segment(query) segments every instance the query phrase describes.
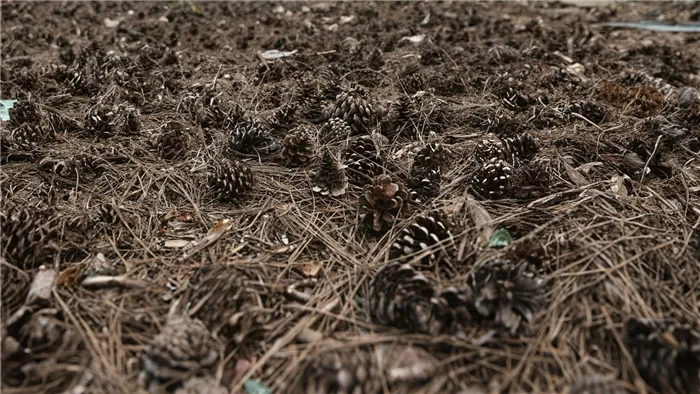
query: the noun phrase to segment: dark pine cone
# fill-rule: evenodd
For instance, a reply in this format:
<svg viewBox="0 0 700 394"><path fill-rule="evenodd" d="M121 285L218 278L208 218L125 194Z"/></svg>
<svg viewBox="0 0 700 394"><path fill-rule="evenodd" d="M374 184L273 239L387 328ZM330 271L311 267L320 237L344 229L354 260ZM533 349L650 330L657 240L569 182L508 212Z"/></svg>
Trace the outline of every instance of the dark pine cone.
<svg viewBox="0 0 700 394"><path fill-rule="evenodd" d="M494 158L489 161L484 163L472 180L472 186L476 192L484 198L493 199L497 199L504 198L510 195L512 187L511 177L512 171L511 167L503 160Z"/></svg>
<svg viewBox="0 0 700 394"><path fill-rule="evenodd" d="M666 393L697 393L700 389L700 330L697 325L685 324L668 320L648 320L633 318L625 324L625 342L638 370L644 379L659 392Z"/></svg>
<svg viewBox="0 0 700 394"><path fill-rule="evenodd" d="M89 109L84 122L84 128L86 133L90 136L109 136L113 134L117 121L117 116L112 107L104 104L98 104Z"/></svg>
<svg viewBox="0 0 700 394"><path fill-rule="evenodd" d="M487 162L494 158L501 159L505 161L510 161L510 153L502 140L494 136L489 136L478 143L474 151L474 157L478 163L482 163Z"/></svg>
<svg viewBox="0 0 700 394"><path fill-rule="evenodd" d="M157 136L155 142L156 148L159 156L168 160L180 157L187 151L188 143L188 136L184 126L177 122L173 122L171 121L165 126L164 131Z"/></svg>
<svg viewBox="0 0 700 394"><path fill-rule="evenodd" d="M421 73L419 64L413 63L408 66L400 73L399 78L399 82L404 93L408 94L412 94L418 91L424 90L425 85L425 81Z"/></svg>
<svg viewBox="0 0 700 394"><path fill-rule="evenodd" d="M218 353L214 347L208 329L201 321L184 316L170 318L159 334L154 337L151 343L145 350L142 362L142 370L140 379L152 393L159 392L161 386L181 382L200 372L213 366L218 358Z"/></svg>
<svg viewBox="0 0 700 394"><path fill-rule="evenodd" d="M360 198L360 207L361 211L360 218L366 227L377 232L383 232L389 230L393 225L397 217L407 211L411 196L402 183L393 180L391 176L387 175L380 175L370 184L365 185L363 194Z"/></svg>
<svg viewBox="0 0 700 394"><path fill-rule="evenodd" d="M33 102L24 100L20 100L14 103L13 107L8 109L9 117L9 128L19 127L21 125L26 123L32 125L38 126L41 119L41 113L38 106Z"/></svg>
<svg viewBox="0 0 700 394"><path fill-rule="evenodd" d="M2 241L2 257L10 263L24 269L30 269L44 263L51 250L49 243L57 234L55 226L55 219L47 212L17 207L8 207L5 203L0 213Z"/></svg>
<svg viewBox="0 0 700 394"><path fill-rule="evenodd" d="M435 293L434 287L425 276L417 272L408 264L390 263L377 270L370 283L369 304L371 317L373 321L379 324L401 328L409 329L416 332L432 332L434 324L432 310L432 299Z"/></svg>
<svg viewBox="0 0 700 394"><path fill-rule="evenodd" d="M312 134L305 130L300 130L289 135L284 139L283 144L282 155L291 165L296 166L307 163L314 156L314 142Z"/></svg>
<svg viewBox="0 0 700 394"><path fill-rule="evenodd" d="M338 95L335 102L328 107L324 113L325 119L329 119L335 117L345 120L350 126L353 132L357 134L369 133L372 128L377 124L378 118L376 113L372 105L355 91L346 91Z"/></svg>
<svg viewBox="0 0 700 394"><path fill-rule="evenodd" d="M120 124L121 131L125 134L134 134L138 133L141 129L141 123L139 117L139 113L137 109L133 106L129 104L122 104L117 107L117 111L121 119Z"/></svg>
<svg viewBox="0 0 700 394"><path fill-rule="evenodd" d="M411 170L411 174L422 174L430 170L440 170L444 165L447 158L447 153L442 145L433 143L430 143L419 150L414 159Z"/></svg>
<svg viewBox="0 0 700 394"><path fill-rule="evenodd" d="M348 185L348 181L344 169L345 167L339 163L328 149L325 149L318 169L313 180L313 191L324 195L339 196L344 194Z"/></svg>
<svg viewBox="0 0 700 394"><path fill-rule="evenodd" d="M412 174L409 179L408 186L410 188L412 199L413 200L419 203L423 202L431 198L438 196L440 192L441 178L439 170L431 170L418 174Z"/></svg>
<svg viewBox="0 0 700 394"><path fill-rule="evenodd" d="M429 353L420 347L393 344L389 345L379 345L370 349L360 348L354 348L320 353L312 358L305 368L302 380L302 388L304 393L337 393L352 394L356 393L369 394L378 394L383 392L382 383L387 382L392 392L401 393L412 392L424 382L432 377L437 369L438 361Z"/></svg>
<svg viewBox="0 0 700 394"><path fill-rule="evenodd" d="M62 159L49 156L44 157L39 163L39 167L44 170L64 178L73 179L80 178L84 178L88 175L96 175L104 171L108 168L108 164L105 160L93 155L85 153L81 153Z"/></svg>
<svg viewBox="0 0 700 394"><path fill-rule="evenodd" d="M421 257L418 261L419 265L428 267L432 266L442 258L448 256L447 248L454 246L452 235L447 224L438 212L436 212L423 216L418 216L411 225L400 232L395 242L391 245L390 252L390 258L395 259L400 258L402 262L409 262L428 252L425 256Z"/></svg>
<svg viewBox="0 0 700 394"><path fill-rule="evenodd" d="M319 87L321 96L325 99L330 100L334 100L342 91L339 77L338 77L334 71L329 68L326 68L321 70L318 74L319 78Z"/></svg>
<svg viewBox="0 0 700 394"><path fill-rule="evenodd" d="M255 280L250 277L249 271L230 265L207 265L198 268L189 280L189 285L183 297L182 305L186 307L189 315L202 321L213 333L228 338L232 338L239 344L255 326L254 316L250 313L244 313L245 309L252 305L257 307L257 294L255 290Z"/></svg>
<svg viewBox="0 0 700 394"><path fill-rule="evenodd" d="M586 101L578 101L580 102L575 102L565 107L563 112L568 115L575 113L580 115L597 124L603 121L606 115L604 107L598 104L592 102Z"/></svg>
<svg viewBox="0 0 700 394"><path fill-rule="evenodd" d="M508 155L508 161L513 165L517 165L522 162L526 162L532 160L538 151L539 149L536 140L529 133L524 133L514 137L503 138L502 142Z"/></svg>
<svg viewBox="0 0 700 394"><path fill-rule="evenodd" d="M370 183L375 176L379 175L382 171L382 160L375 143L371 136L363 136L351 142L349 145L345 155L345 163L348 169L348 177L351 183L360 186Z"/></svg>
<svg viewBox="0 0 700 394"><path fill-rule="evenodd" d="M571 386L568 393L571 394L626 394L627 392L613 380L600 375L594 374L592 375L587 375L582 377Z"/></svg>
<svg viewBox="0 0 700 394"><path fill-rule="evenodd" d="M224 162L216 166L209 176L209 184L216 194L218 198L224 201L230 201L238 198L253 188L254 184L254 176L252 170L242 162L234 160L225 160Z"/></svg>
<svg viewBox="0 0 700 394"><path fill-rule="evenodd" d="M350 135L352 131L348 123L343 120L339 118L331 118L321 127L320 134L320 138L322 142L326 143L330 143L336 141L342 141L347 139Z"/></svg>
<svg viewBox="0 0 700 394"><path fill-rule="evenodd" d="M381 392L381 377L378 366L374 364L371 355L359 350L357 351L335 352L325 352L311 360L304 370L302 381L302 393L327 393L350 394L358 393L367 394L377 394Z"/></svg>
<svg viewBox="0 0 700 394"><path fill-rule="evenodd" d="M28 123L24 123L12 131L11 145L15 148L24 151L31 151L40 146L44 142L45 138L44 131L38 126L32 125Z"/></svg>
<svg viewBox="0 0 700 394"><path fill-rule="evenodd" d="M250 153L259 152L268 153L274 149L275 145L267 129L262 124L252 121L242 121L236 125L229 135L229 146L232 151L243 153Z"/></svg>
<svg viewBox="0 0 700 394"><path fill-rule="evenodd" d="M545 280L528 271L528 264L524 262L515 264L508 260L499 258L495 258L486 261L470 276L469 285L473 300L474 310L483 318L494 322L515 334L523 322L529 323L533 317L543 306L545 299L546 284Z"/></svg>

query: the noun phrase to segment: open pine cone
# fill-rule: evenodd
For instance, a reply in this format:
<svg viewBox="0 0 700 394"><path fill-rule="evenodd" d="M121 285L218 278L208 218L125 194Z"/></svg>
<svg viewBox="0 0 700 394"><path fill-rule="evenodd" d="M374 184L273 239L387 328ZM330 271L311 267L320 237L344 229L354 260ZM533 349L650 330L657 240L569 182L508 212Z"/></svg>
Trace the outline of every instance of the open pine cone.
<svg viewBox="0 0 700 394"><path fill-rule="evenodd" d="M314 154L314 142L312 134L305 130L299 130L289 135L284 139L283 144L282 154L289 163L294 166L302 165L310 161Z"/></svg>
<svg viewBox="0 0 700 394"><path fill-rule="evenodd" d="M215 334L228 338L233 338L236 343L240 343L256 327L255 316L246 310L252 306L257 306L257 298L259 294L255 292L255 280L250 277L250 270L228 265L206 265L197 269L190 279L188 287L182 299L182 305L186 308L189 315L200 320Z"/></svg>
<svg viewBox="0 0 700 394"><path fill-rule="evenodd" d="M374 178L382 172L382 160L375 142L371 136L364 136L351 141L345 154L346 158L345 160L348 170L348 177L351 183L359 186L363 186L371 182Z"/></svg>
<svg viewBox="0 0 700 394"><path fill-rule="evenodd" d="M218 353L211 339L209 330L201 321L184 316L179 316L170 318L159 334L155 336L149 346L145 349L142 364L143 369L139 378L146 387L153 393L159 392L162 386L176 383L186 380L203 370L212 367L218 359Z"/></svg>
<svg viewBox="0 0 700 394"><path fill-rule="evenodd" d="M248 153L258 152L265 153L269 153L277 148L266 127L259 123L254 121L242 121L236 125L229 135L229 147L233 152Z"/></svg>
<svg viewBox="0 0 700 394"><path fill-rule="evenodd" d="M51 250L50 241L58 235L56 219L49 212L19 207L12 207L4 206L0 214L2 241L2 256L10 263L24 269L30 269L44 263Z"/></svg>
<svg viewBox="0 0 700 394"><path fill-rule="evenodd" d="M313 179L313 191L325 195L330 195L336 197L344 194L346 189L348 186L348 181L345 172L345 166L341 165L335 158L329 149L325 149L318 169Z"/></svg>
<svg viewBox="0 0 700 394"><path fill-rule="evenodd" d="M434 287L425 276L417 272L408 264L390 263L377 270L370 283L369 300L370 315L373 321L379 324L401 328L409 329L416 332L434 332L434 327L432 298L435 293Z"/></svg>
<svg viewBox="0 0 700 394"><path fill-rule="evenodd" d="M325 119L338 118L345 120L350 126L353 132L357 134L367 133L378 123L378 117L376 112L371 103L360 96L357 91L346 91L339 94L336 98L335 102L328 107L324 113Z"/></svg>
<svg viewBox="0 0 700 394"><path fill-rule="evenodd" d="M515 334L523 323L529 323L544 304L545 298L546 284L545 280L528 271L528 264L524 262L515 265L510 260L495 258L486 261L472 274L469 280L469 284L473 298L473 306L476 312L483 318L494 322Z"/></svg>
<svg viewBox="0 0 700 394"><path fill-rule="evenodd" d="M366 227L374 231L380 232L389 230L393 225L398 216L408 211L408 203L410 202L411 196L403 184L393 179L388 175L380 175L370 184L365 185L363 194L360 198L360 206L361 212L360 217Z"/></svg>
<svg viewBox="0 0 700 394"><path fill-rule="evenodd" d="M412 224L400 232L395 242L391 245L390 252L390 257L393 259L401 258L403 262L409 262L417 258L425 252L429 253L418 260L418 264L428 267L431 266L447 255L447 248L454 246L451 232L448 227L447 223L437 211L431 214L418 216Z"/></svg>
<svg viewBox="0 0 700 394"><path fill-rule="evenodd" d="M696 324L685 324L670 320L648 320L633 318L625 323L625 342L628 350L632 356L637 369L645 380L658 391L664 393L696 393L700 391L700 327Z"/></svg>
<svg viewBox="0 0 700 394"><path fill-rule="evenodd" d="M508 155L508 161L513 165L518 165L518 163L529 161L535 156L539 149L536 141L532 135L528 133L524 133L513 137L503 138L501 141Z"/></svg>
<svg viewBox="0 0 700 394"><path fill-rule="evenodd" d="M188 145L188 136L186 130L183 125L177 122L171 121L166 124L163 131L155 138L155 146L159 156L167 160L174 159L186 152Z"/></svg>
<svg viewBox="0 0 700 394"><path fill-rule="evenodd" d="M209 175L209 184L219 199L226 201L237 199L254 187L254 176L252 170L242 162L235 160L225 160L221 163L216 165L213 170Z"/></svg>
<svg viewBox="0 0 700 394"><path fill-rule="evenodd" d="M84 127L85 131L88 136L108 136L112 135L116 126L118 120L118 116L112 107L105 104L98 104L88 110L84 123Z"/></svg>
<svg viewBox="0 0 700 394"><path fill-rule="evenodd" d="M501 139L494 136L490 136L485 138L478 143L474 151L474 156L477 162L480 163L488 162L493 158L509 161L510 157L510 154L506 147Z"/></svg>

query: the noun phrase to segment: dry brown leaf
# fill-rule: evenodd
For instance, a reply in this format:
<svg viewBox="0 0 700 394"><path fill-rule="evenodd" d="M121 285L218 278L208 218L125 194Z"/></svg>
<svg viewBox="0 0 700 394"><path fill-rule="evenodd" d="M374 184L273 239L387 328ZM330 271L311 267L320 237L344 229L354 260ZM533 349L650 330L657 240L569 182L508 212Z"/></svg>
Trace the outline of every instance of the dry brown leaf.
<svg viewBox="0 0 700 394"><path fill-rule="evenodd" d="M477 201L470 197L467 197L465 204L471 216L476 228L480 233L477 238L477 244L482 247L485 247L488 243L493 233L493 226L492 228L493 219L483 206Z"/></svg>
<svg viewBox="0 0 700 394"><path fill-rule="evenodd" d="M303 265L302 270L305 276L310 277L317 277L321 269L321 265L316 262L310 262Z"/></svg>
<svg viewBox="0 0 700 394"><path fill-rule="evenodd" d="M562 163L570 180L577 186L584 186L589 184L589 181L574 168L564 160L561 160Z"/></svg>
<svg viewBox="0 0 700 394"><path fill-rule="evenodd" d="M56 285L59 287L63 287L72 288L78 285L81 277L84 271L84 266L78 265L74 265L63 270L59 275L56 281Z"/></svg>

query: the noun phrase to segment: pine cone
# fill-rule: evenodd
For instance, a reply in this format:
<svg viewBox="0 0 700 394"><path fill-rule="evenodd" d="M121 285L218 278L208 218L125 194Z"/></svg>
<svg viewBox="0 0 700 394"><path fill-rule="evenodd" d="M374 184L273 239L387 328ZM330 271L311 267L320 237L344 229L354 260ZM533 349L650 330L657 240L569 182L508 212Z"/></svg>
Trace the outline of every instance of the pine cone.
<svg viewBox="0 0 700 394"><path fill-rule="evenodd" d="M659 392L666 393L697 393L700 389L700 329L697 325L685 324L669 320L648 320L632 318L625 325L625 342L638 370L644 379Z"/></svg>
<svg viewBox="0 0 700 394"><path fill-rule="evenodd" d="M512 184L511 180L512 168L503 160L494 158L489 161L484 163L472 181L472 186L476 192L484 198L493 199L498 199L508 197L512 190Z"/></svg>
<svg viewBox="0 0 700 394"><path fill-rule="evenodd" d="M568 115L575 113L580 115L597 124L598 124L604 120L606 115L604 107L596 103L591 102L587 101L578 101L580 102L575 102L565 107L563 112Z"/></svg>
<svg viewBox="0 0 700 394"><path fill-rule="evenodd" d="M326 68L321 70L318 74L319 78L319 83L320 93L323 98L329 100L334 100L342 92L340 80L336 73L330 68Z"/></svg>
<svg viewBox="0 0 700 394"><path fill-rule="evenodd" d="M421 257L416 264L427 267L432 266L442 258L448 256L447 249L454 246L454 242L450 231L446 222L438 212L435 212L424 216L418 216L411 225L400 232L395 242L391 245L390 252L390 258L394 259L401 258L403 262L409 262L426 252L430 252L425 256Z"/></svg>
<svg viewBox="0 0 700 394"><path fill-rule="evenodd" d="M436 371L438 362L433 356L423 349L413 346L393 344L389 345L379 345L368 351L356 348L322 353L312 358L304 370L302 381L303 393L382 393L382 382L386 381L391 387L391 392L413 392L420 384L433 376Z"/></svg>
<svg viewBox="0 0 700 394"><path fill-rule="evenodd" d="M360 218L364 223L366 227L377 232L383 232L389 230L393 225L397 217L408 210L408 205L411 196L402 183L393 180L391 176L387 175L380 175L370 184L365 185L363 194L360 198L361 213Z"/></svg>
<svg viewBox="0 0 700 394"><path fill-rule="evenodd" d="M439 170L430 170L420 174L412 175L409 179L408 186L411 192L411 196L412 200L421 203L431 198L438 196L440 192L441 182L441 178Z"/></svg>
<svg viewBox="0 0 700 394"><path fill-rule="evenodd" d="M434 170L440 171L444 166L447 156L447 152L441 144L430 143L419 150L414 159L411 169L411 174L417 175L424 174L429 171Z"/></svg>
<svg viewBox="0 0 700 394"><path fill-rule="evenodd" d="M328 149L326 149L323 154L319 168L314 177L313 182L313 191L325 195L329 195L336 197L344 194L348 184L347 177L344 172L345 167L339 163Z"/></svg>
<svg viewBox="0 0 700 394"><path fill-rule="evenodd" d="M257 305L257 295L251 283L256 283L249 276L250 270L246 270L230 265L206 265L197 269L190 279L188 287L183 297L182 305L186 306L188 315L200 320L215 334L228 338L233 338L238 344L248 335L255 325L254 316L250 313L243 313L245 308L251 305ZM242 315L239 320L236 315Z"/></svg>
<svg viewBox="0 0 700 394"><path fill-rule="evenodd" d="M159 156L167 160L171 160L180 157L186 153L188 146L188 135L183 125L177 122L170 121L166 125L162 133L161 133L156 137L155 142L156 149Z"/></svg>
<svg viewBox="0 0 700 394"><path fill-rule="evenodd" d="M147 386L150 392L158 392L161 385L176 383L188 379L203 370L212 367L218 359L218 353L214 347L210 337L210 332L201 321L184 316L170 318L159 334L154 337L151 343L145 350L142 362L143 369L140 378Z"/></svg>
<svg viewBox="0 0 700 394"><path fill-rule="evenodd" d="M494 136L489 136L478 143L474 151L474 156L478 163L483 163L488 162L494 158L503 160L509 162L511 158L510 153L502 140Z"/></svg>
<svg viewBox="0 0 700 394"><path fill-rule="evenodd" d="M216 166L209 176L209 183L219 199L226 201L235 200L253 188L254 184L254 176L252 170L242 162L234 160L225 160L224 162Z"/></svg>
<svg viewBox="0 0 700 394"><path fill-rule="evenodd" d="M44 263L45 259L49 256L51 248L49 242L58 235L55 228L55 219L48 212L16 207L9 207L4 204L3 209L0 213L2 241L2 256L12 264L24 269L30 269Z"/></svg>
<svg viewBox="0 0 700 394"><path fill-rule="evenodd" d="M401 328L409 329L416 332L432 332L434 324L432 311L433 307L431 300L435 293L434 287L425 276L417 272L408 264L390 263L377 270L370 283L369 298L370 315L373 321L379 324Z"/></svg>
<svg viewBox="0 0 700 394"><path fill-rule="evenodd" d="M8 109L9 118L8 123L8 128L17 128L25 124L34 128L38 128L42 119L42 113L38 105L33 102L24 100L18 100L12 107Z"/></svg>
<svg viewBox="0 0 700 394"><path fill-rule="evenodd" d="M44 131L38 126L31 125L28 123L23 123L22 125L12 131L12 136L11 143L12 147L25 151L32 151L41 145L45 141Z"/></svg>
<svg viewBox="0 0 700 394"><path fill-rule="evenodd" d="M139 113L137 109L132 105L126 104L122 104L117 107L117 111L121 119L121 131L125 134L134 134L138 133L141 129L141 122L139 118Z"/></svg>
<svg viewBox="0 0 700 394"><path fill-rule="evenodd" d="M283 144L282 155L291 165L296 166L307 163L314 156L314 145L313 136L307 131L303 129L289 135L284 139Z"/></svg>
<svg viewBox="0 0 700 394"><path fill-rule="evenodd" d="M324 115L326 120L335 117L345 120L350 126L353 132L357 134L368 133L376 125L378 120L377 115L371 103L363 98L355 91L346 91L338 95L334 104L332 104L325 110Z"/></svg>
<svg viewBox="0 0 700 394"><path fill-rule="evenodd" d="M600 375L594 374L592 375L587 375L582 377L573 384L569 389L568 394L626 394L625 390L613 380Z"/></svg>
<svg viewBox="0 0 700 394"><path fill-rule="evenodd" d="M229 146L232 151L243 153L250 153L259 152L268 153L274 150L275 145L267 129L258 122L244 121L237 124L234 129L229 135Z"/></svg>
<svg viewBox="0 0 700 394"><path fill-rule="evenodd" d="M528 264L523 262L516 265L508 260L496 258L485 261L470 277L469 284L475 311L483 318L491 320L515 334L523 322L529 323L533 317L543 306L545 299L546 282L528 271Z"/></svg>
<svg viewBox="0 0 700 394"><path fill-rule="evenodd" d="M326 143L330 143L336 141L342 141L347 139L350 135L352 131L348 123L343 120L339 118L331 118L321 127L320 134L320 138L322 142Z"/></svg>
<svg viewBox="0 0 700 394"><path fill-rule="evenodd" d="M348 351L342 352L335 351L331 352L324 352L310 362L304 370L302 380L302 388L304 393L327 393L350 394L358 393L367 394L379 394L381 390L381 377L377 367L373 362L371 355L361 351Z"/></svg>
<svg viewBox="0 0 700 394"><path fill-rule="evenodd" d="M108 163L100 158L86 153L81 153L62 159L50 156L44 157L39 163L39 167L44 170L64 178L74 179L88 175L97 175L108 168Z"/></svg>
<svg viewBox="0 0 700 394"><path fill-rule="evenodd" d="M91 136L109 136L113 134L117 120L117 116L112 107L102 104L98 104L89 109L84 122L84 128L86 133Z"/></svg>
<svg viewBox="0 0 700 394"><path fill-rule="evenodd" d="M373 178L382 172L382 160L375 143L371 136L363 136L350 143L345 155L345 160L348 170L348 177L352 183L359 186L363 186L371 182Z"/></svg>
<svg viewBox="0 0 700 394"><path fill-rule="evenodd" d="M412 94L425 89L425 81L420 71L420 65L417 63L413 63L408 66L400 73L399 78L399 82L404 93L408 94Z"/></svg>
<svg viewBox="0 0 700 394"><path fill-rule="evenodd" d="M509 156L508 161L513 165L518 165L518 163L531 160L535 156L539 149L536 140L528 133L518 135L517 137L511 137L502 139L503 146L505 147L505 150Z"/></svg>

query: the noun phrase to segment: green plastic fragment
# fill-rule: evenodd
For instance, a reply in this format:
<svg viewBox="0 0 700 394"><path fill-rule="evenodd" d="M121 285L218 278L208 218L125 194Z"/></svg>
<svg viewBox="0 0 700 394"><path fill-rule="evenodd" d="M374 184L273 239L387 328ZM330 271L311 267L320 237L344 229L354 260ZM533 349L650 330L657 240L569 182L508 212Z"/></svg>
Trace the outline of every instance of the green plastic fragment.
<svg viewBox="0 0 700 394"><path fill-rule="evenodd" d="M9 116L9 109L13 107L17 100L0 100L0 118L4 121L8 121L10 117Z"/></svg>
<svg viewBox="0 0 700 394"><path fill-rule="evenodd" d="M506 229L497 229L493 234L489 242L488 246L492 248L502 248L507 246L512 243L513 239L509 233Z"/></svg>
<svg viewBox="0 0 700 394"><path fill-rule="evenodd" d="M255 379L249 379L244 383L244 387L248 394L272 394L272 390L259 381Z"/></svg>

